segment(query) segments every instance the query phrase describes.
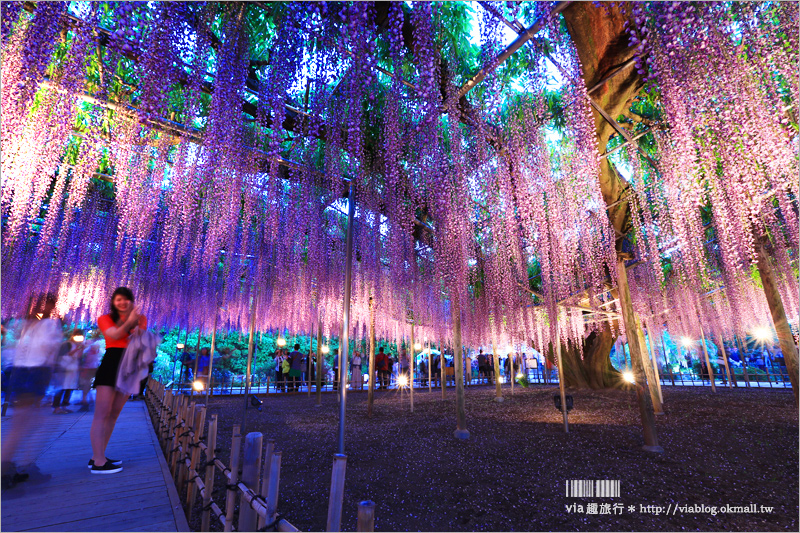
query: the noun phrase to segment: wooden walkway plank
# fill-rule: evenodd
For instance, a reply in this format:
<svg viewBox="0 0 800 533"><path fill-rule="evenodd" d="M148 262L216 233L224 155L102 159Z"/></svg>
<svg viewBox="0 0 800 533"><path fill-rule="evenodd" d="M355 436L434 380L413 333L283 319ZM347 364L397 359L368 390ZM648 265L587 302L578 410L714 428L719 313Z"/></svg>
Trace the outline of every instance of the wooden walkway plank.
<svg viewBox="0 0 800 533"><path fill-rule="evenodd" d="M75 413L71 415L55 415L40 426L30 440L42 451L37 454L36 465L42 473L52 476L50 480L37 484L25 482L3 492L1 513L2 531L190 531L181 504L143 402L129 402L122 411L107 450L107 456L123 460L123 471L117 474L93 475L86 465L92 454L89 436L93 413ZM5 417L2 422L3 432L8 428L9 421Z"/></svg>

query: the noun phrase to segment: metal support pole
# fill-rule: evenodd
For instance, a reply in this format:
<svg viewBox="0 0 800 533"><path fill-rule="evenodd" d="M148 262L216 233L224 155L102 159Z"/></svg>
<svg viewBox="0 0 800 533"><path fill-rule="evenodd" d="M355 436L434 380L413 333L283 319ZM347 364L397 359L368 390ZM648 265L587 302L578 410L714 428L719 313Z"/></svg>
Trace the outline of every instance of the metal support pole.
<svg viewBox="0 0 800 533"><path fill-rule="evenodd" d="M568 411L567 409L565 389L565 378L563 372L563 363L561 354L560 331L560 326L557 317L556 320L556 334L555 338L556 350L556 354L559 376L559 389L561 401L561 407L565 433L569 433Z"/></svg>
<svg viewBox="0 0 800 533"><path fill-rule="evenodd" d="M251 305L251 313L249 331L248 349L247 364L245 374L244 405L243 406L241 427L240 429L241 433L246 433L246 412L249 400L251 373L251 369L254 352L254 345L255 323L256 310L257 304L258 290L256 287Z"/></svg>
<svg viewBox="0 0 800 533"><path fill-rule="evenodd" d="M193 373L193 379L197 381L197 372L199 359L202 328L198 328L198 338L197 345L195 353L195 359ZM193 385L191 389L192 391L192 395L194 395L194 389Z"/></svg>
<svg viewBox="0 0 800 533"><path fill-rule="evenodd" d="M217 305L215 314L212 335L208 371L208 381L206 385L205 398L205 404L208 409L210 401L210 394L212 381L211 377L213 366L213 361L215 349L217 325L218 324L219 309ZM199 352L197 356L199 360Z"/></svg>
<svg viewBox="0 0 800 533"><path fill-rule="evenodd" d="M347 365L349 360L350 308L353 260L353 231L355 212L355 202L353 185L351 181L348 193L348 223L346 237L346 262L344 296L343 309L342 340L340 344L339 357L340 391L338 446L338 454L345 454L344 442L346 407Z"/></svg>

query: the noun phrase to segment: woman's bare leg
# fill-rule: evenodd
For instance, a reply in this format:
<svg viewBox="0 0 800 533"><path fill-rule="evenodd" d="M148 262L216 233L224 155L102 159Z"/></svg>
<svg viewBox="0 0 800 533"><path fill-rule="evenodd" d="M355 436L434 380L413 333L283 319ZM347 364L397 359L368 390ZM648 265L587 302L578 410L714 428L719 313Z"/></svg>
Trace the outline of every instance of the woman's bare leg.
<svg viewBox="0 0 800 533"><path fill-rule="evenodd" d="M106 434L113 408L116 392L113 387L100 385L96 389L96 394L95 409L90 434L93 455L92 458L96 465L101 466L105 463L105 451L110 435L110 431ZM110 426L113 430L113 421Z"/></svg>
<svg viewBox="0 0 800 533"><path fill-rule="evenodd" d="M107 432L105 436L104 447L104 451L107 446L114 429L117 420L125 404L128 399L129 395L122 393L118 391L114 391L114 394L111 411L107 420L106 427Z"/></svg>

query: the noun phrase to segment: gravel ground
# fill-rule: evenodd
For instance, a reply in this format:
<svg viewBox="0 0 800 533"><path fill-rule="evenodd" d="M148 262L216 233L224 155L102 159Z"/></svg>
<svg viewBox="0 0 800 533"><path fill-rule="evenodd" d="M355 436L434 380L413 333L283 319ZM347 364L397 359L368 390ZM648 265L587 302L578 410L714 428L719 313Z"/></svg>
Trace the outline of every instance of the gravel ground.
<svg viewBox="0 0 800 533"><path fill-rule="evenodd" d="M513 398L505 387L506 402L494 403L494 388L483 386L466 389L467 419L471 437L467 442L455 440L455 396L450 388L444 401L439 393L415 392L415 413L409 413L408 393L377 391L373 419L366 418L366 393L351 393L347 400L346 450L348 454L342 525L345 531L355 531L357 502L368 498L376 502L376 531L779 531L798 531L798 413L789 390L720 389L713 395L708 389L664 387L664 415L657 418L658 439L664 454L642 452L642 433L634 394L629 391L571 391L576 405L570 416L570 434L564 434L560 414L553 406L554 387L516 388ZM282 456L279 513L302 531L325 531L332 461L337 445L338 404L334 395L324 394L322 407L303 394L265 397L263 413L248 409L247 432L257 431L274 440ZM209 413L219 413L219 456L229 465L231 426L241 422L242 398L214 397ZM621 498L567 498L564 482L574 479L620 479ZM722 512L721 507L750 505L773 507L772 512ZM590 502L612 504L611 514L588 514ZM190 521L196 531L199 527L199 514ZM583 505L583 510L566 508L573 504Z"/></svg>

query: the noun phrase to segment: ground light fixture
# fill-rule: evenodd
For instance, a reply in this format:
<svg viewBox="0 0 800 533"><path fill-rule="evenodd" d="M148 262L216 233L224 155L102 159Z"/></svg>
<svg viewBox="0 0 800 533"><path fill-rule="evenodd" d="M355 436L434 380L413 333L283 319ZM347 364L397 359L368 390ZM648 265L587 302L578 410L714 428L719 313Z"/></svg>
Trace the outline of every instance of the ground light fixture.
<svg viewBox="0 0 800 533"><path fill-rule="evenodd" d="M694 341L693 340L687 337L682 337L681 341L683 346L684 347L688 348L688 347L692 346L692 345Z"/></svg>
<svg viewBox="0 0 800 533"><path fill-rule="evenodd" d="M200 391L204 390L204 384L200 381L194 381L192 384L193 389L196 391Z"/></svg>
<svg viewBox="0 0 800 533"><path fill-rule="evenodd" d="M250 402L251 406L256 408L260 412L262 411L262 407L263 401L259 399L256 395L254 395L250 394Z"/></svg>
<svg viewBox="0 0 800 533"><path fill-rule="evenodd" d="M323 354L328 354L330 350L329 346L327 345L323 345L321 348L322 355Z"/></svg>
<svg viewBox="0 0 800 533"><path fill-rule="evenodd" d="M85 339L84 335L80 334L77 334L72 337L72 340L77 343L83 342Z"/></svg>
<svg viewBox="0 0 800 533"><path fill-rule="evenodd" d="M633 373L629 371L627 371L623 373L623 379L627 382L633 384L635 383L635 377Z"/></svg>
<svg viewBox="0 0 800 533"><path fill-rule="evenodd" d="M522 372L518 372L515 377L517 378L515 379L522 379L524 376Z"/></svg>
<svg viewBox="0 0 800 533"><path fill-rule="evenodd" d="M184 348L184 344L182 343L177 343L176 345L176 349L178 350L182 350Z"/></svg>
<svg viewBox="0 0 800 533"><path fill-rule="evenodd" d="M278 338L276 342L277 346L282 347L284 347L286 344L286 340L283 338Z"/></svg>
<svg viewBox="0 0 800 533"><path fill-rule="evenodd" d="M400 374L397 378L397 386L403 388L408 386L408 377L404 374Z"/></svg>
<svg viewBox="0 0 800 533"><path fill-rule="evenodd" d="M419 342L418 342L414 344L415 351L416 350L420 350L422 346Z"/></svg>

